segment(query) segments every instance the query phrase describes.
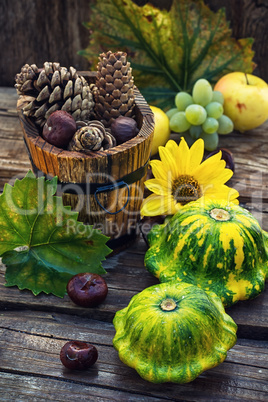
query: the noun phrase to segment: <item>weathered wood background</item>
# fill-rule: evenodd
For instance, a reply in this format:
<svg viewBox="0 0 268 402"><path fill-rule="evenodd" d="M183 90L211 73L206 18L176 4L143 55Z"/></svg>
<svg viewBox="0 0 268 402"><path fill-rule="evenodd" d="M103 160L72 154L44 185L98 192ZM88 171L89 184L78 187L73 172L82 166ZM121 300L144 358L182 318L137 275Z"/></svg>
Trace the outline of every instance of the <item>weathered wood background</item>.
<svg viewBox="0 0 268 402"><path fill-rule="evenodd" d="M71 65L80 70L85 70L89 69L88 61L76 53L88 45L89 32L82 24L90 19L90 6L95 0L11 0L0 0L0 86L13 86L15 74L19 72L22 65L26 63L34 63L41 67L45 61L59 61L62 65L67 67ZM255 39L254 47L255 53L254 60L258 66L254 73L268 82L268 0L205 0L206 4L214 11L225 6L227 18L230 24L235 38L251 37ZM153 5L168 8L173 0L150 0ZM136 0L135 3L142 5L148 1Z"/></svg>

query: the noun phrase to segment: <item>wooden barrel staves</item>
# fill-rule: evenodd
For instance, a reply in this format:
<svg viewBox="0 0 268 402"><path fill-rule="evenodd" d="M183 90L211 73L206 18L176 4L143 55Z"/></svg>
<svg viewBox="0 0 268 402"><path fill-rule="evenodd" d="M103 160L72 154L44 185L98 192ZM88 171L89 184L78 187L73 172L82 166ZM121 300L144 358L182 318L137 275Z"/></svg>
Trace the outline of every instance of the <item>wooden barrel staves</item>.
<svg viewBox="0 0 268 402"><path fill-rule="evenodd" d="M56 176L58 177L58 194L62 195L64 205L70 205L72 209L78 211L78 220L91 225L100 230L111 239L107 244L114 249L128 243L135 237L138 232L139 213L143 197L144 185L150 156L154 125L153 113L138 89L135 87L135 116L139 130L137 136L122 144L104 151L98 151L87 154L60 149L46 142L39 134L38 128L30 119L23 115L22 110L26 103L28 103L27 97L23 96L19 98L17 106L18 113L22 128L26 147L29 155L33 171L37 175L43 174L50 178Z"/></svg>

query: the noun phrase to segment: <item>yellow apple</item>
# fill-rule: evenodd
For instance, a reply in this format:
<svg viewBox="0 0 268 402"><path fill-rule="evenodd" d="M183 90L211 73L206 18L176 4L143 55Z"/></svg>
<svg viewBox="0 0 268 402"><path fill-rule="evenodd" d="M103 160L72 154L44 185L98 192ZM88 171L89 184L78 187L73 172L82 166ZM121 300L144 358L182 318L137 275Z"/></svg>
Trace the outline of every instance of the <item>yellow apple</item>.
<svg viewBox="0 0 268 402"><path fill-rule="evenodd" d="M228 116L233 121L235 130L242 132L256 128L265 122L268 118L268 86L266 82L259 77L241 72L232 72L222 77L215 85L214 90L220 91L224 97L224 114Z"/></svg>
<svg viewBox="0 0 268 402"><path fill-rule="evenodd" d="M154 115L155 124L153 137L151 154L152 156L156 154L157 154L159 145L160 146L164 146L169 139L170 138L170 134L169 119L165 112L161 109L157 107L150 105L149 105Z"/></svg>

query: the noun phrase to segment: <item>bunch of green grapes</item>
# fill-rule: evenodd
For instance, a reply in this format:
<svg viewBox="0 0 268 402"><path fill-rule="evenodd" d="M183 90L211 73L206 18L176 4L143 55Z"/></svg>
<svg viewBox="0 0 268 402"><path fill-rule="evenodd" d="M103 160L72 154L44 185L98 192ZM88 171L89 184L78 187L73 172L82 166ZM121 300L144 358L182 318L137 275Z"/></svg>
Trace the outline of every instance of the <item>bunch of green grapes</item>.
<svg viewBox="0 0 268 402"><path fill-rule="evenodd" d="M171 131L183 134L188 143L192 143L197 139L201 137L204 141L205 150L212 151L217 148L219 140L219 134L228 134L232 132L234 127L232 120L224 114L223 104L224 100L222 93L218 91L213 91L213 90L209 82L205 79L199 79L195 84L191 95L185 92L179 92L175 98L175 107L171 109L166 113L170 121L170 127Z"/></svg>

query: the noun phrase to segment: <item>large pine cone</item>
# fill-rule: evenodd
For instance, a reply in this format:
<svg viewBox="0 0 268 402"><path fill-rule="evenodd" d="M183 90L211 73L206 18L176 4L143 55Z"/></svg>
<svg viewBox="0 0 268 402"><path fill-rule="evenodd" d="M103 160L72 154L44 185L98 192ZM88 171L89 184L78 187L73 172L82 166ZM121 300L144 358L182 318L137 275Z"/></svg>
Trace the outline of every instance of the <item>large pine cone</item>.
<svg viewBox="0 0 268 402"><path fill-rule="evenodd" d="M15 76L15 85L18 95L27 95L33 98L23 110L24 115L34 118L36 124L42 127L51 113L57 110L64 110L71 114L75 120L87 120L91 118L94 105L93 96L90 87L85 78L77 74L76 69L70 66L69 70L65 67L61 67L59 63L45 62L41 70L34 64L30 65L26 64L21 68L21 72Z"/></svg>
<svg viewBox="0 0 268 402"><path fill-rule="evenodd" d="M80 127L76 132L73 137L69 145L68 150L73 151L82 152L86 153L87 150L93 151L104 150L116 146L116 141L115 139L108 129L107 130L101 122L96 120L93 120L88 122L77 122L77 126Z"/></svg>
<svg viewBox="0 0 268 402"><path fill-rule="evenodd" d="M133 117L134 101L134 80L132 74L132 69L129 62L127 62L127 53L119 51L114 53L110 51L100 54L97 69L96 85L94 90L95 112L97 117L106 127L110 127L112 121L121 115L128 117Z"/></svg>

